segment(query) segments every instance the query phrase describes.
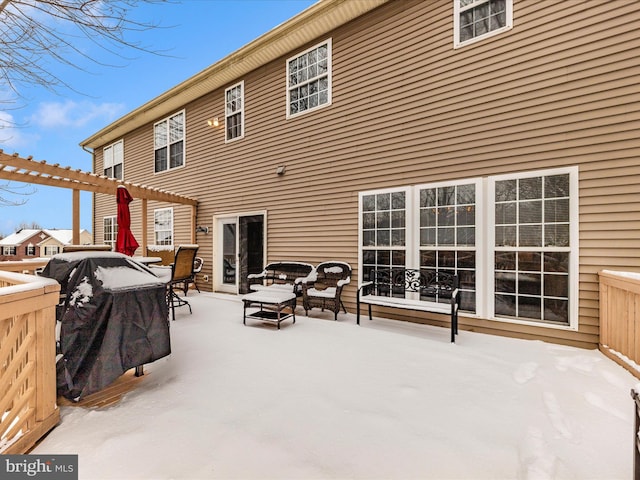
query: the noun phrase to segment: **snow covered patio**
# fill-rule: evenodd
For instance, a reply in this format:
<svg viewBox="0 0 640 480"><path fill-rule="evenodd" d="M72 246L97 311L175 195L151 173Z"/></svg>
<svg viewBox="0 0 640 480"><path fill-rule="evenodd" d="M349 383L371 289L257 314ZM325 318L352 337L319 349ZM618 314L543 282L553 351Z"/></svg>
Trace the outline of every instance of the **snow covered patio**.
<svg viewBox="0 0 640 480"><path fill-rule="evenodd" d="M280 329L254 321L242 325L242 303L238 297L189 292L193 315L185 308L178 309L171 325L172 354L145 367L146 377L114 407L98 410L61 406L62 422L31 452L38 454L78 454L80 479L412 479L626 479L632 477L634 405L629 392L638 380L600 352L461 331L455 344L450 344L448 329L376 319L355 325L355 315L341 313L336 323L331 312L312 311L309 318L299 306L295 324L284 320Z"/></svg>

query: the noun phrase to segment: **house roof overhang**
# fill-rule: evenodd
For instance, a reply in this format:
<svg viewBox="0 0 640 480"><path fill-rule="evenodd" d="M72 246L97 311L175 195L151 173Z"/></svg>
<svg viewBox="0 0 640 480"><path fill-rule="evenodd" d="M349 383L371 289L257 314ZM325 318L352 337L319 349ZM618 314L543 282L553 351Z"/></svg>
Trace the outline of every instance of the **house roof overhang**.
<svg viewBox="0 0 640 480"><path fill-rule="evenodd" d="M385 3L390 0L320 0L320 1L209 67L117 120L80 143L81 147L94 149L118 139L128 132L158 119L162 118L183 107L188 103L218 88L224 86L263 65L292 51L361 15Z"/></svg>

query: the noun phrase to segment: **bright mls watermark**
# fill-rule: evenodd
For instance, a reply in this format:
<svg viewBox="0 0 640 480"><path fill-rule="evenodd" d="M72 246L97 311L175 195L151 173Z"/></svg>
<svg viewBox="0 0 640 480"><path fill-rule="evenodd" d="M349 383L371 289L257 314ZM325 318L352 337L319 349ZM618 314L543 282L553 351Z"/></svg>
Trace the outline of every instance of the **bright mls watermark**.
<svg viewBox="0 0 640 480"><path fill-rule="evenodd" d="M0 480L26 480L30 479L67 480L78 480L78 455L0 455Z"/></svg>

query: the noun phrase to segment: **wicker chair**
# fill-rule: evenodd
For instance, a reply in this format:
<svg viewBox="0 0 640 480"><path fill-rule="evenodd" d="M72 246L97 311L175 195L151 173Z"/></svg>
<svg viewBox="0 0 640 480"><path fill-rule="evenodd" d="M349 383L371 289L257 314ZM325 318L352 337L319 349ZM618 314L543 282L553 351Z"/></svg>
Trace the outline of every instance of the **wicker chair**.
<svg viewBox="0 0 640 480"><path fill-rule="evenodd" d="M337 261L328 261L319 264L309 276L302 280L303 305L306 315L312 308L316 307L329 310L334 312L334 319L337 320L337 315L342 307L345 313L347 312L341 299L341 294L344 286L350 283L351 267L348 263Z"/></svg>

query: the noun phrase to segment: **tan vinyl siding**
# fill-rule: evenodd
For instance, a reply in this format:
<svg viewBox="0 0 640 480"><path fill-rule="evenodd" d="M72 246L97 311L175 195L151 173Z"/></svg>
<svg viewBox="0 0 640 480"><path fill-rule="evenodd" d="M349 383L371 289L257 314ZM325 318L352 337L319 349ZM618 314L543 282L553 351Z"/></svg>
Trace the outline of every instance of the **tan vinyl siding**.
<svg viewBox="0 0 640 480"><path fill-rule="evenodd" d="M125 135L125 179L199 198L197 223L211 227L214 214L267 211L267 261L290 259L315 263L333 258L345 261L358 268L358 191L571 166L579 166L579 331L574 331L462 317L461 328L502 335L544 339L578 346L594 346L598 339L598 271L605 268L640 271L640 167L638 163L640 107L637 54L640 42L636 27L640 19L640 2L629 0L550 1L538 2L515 0L512 30L458 49L453 49L453 1L395 0L232 82L245 81L245 139L224 143L224 128L208 128L207 120L217 116L224 126L224 87L186 105L186 168L153 174L153 123ZM286 59L331 37L332 41L332 105L286 120ZM190 208L174 206L175 244L190 242ZM101 240L102 216L115 214L115 199L96 196L96 238ZM203 274L212 275L214 234L196 236L205 262ZM432 315L382 309L379 313L401 319L424 322ZM345 293L347 309L355 311L356 271ZM139 236L140 216L134 201L132 211L134 233ZM149 240L153 244L153 209L159 205L149 203ZM101 149L96 149L96 169L101 172ZM276 176L276 166L287 165L286 175ZM202 289L212 288L210 283L197 282Z"/></svg>

